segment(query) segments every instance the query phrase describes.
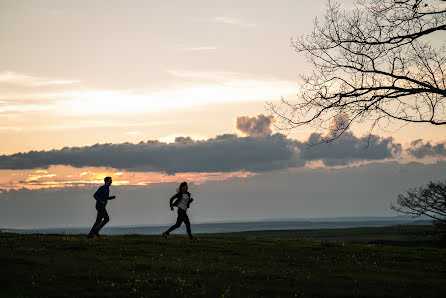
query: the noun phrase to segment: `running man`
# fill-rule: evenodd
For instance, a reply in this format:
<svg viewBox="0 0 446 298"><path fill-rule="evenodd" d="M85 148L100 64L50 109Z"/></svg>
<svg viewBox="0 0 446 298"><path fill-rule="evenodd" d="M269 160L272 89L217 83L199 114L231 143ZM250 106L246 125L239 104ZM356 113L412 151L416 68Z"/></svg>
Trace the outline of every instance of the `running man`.
<svg viewBox="0 0 446 298"><path fill-rule="evenodd" d="M93 196L96 201L96 205L97 215L96 220L91 230L88 235L88 238L95 236L99 237L99 232L104 225L108 223L110 219L108 214L106 210L106 206L109 199L110 200L115 199L115 196L109 196L109 188L112 183L112 177L105 177L104 180L105 184L98 189Z"/></svg>

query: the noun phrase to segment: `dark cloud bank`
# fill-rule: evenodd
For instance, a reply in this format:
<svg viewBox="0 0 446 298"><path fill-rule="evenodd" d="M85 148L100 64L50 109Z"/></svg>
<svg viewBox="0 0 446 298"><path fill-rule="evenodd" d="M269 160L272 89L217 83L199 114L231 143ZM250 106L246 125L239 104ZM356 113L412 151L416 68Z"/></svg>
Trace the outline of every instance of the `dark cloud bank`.
<svg viewBox="0 0 446 298"><path fill-rule="evenodd" d="M347 131L330 143L323 143L327 136L319 133L314 133L304 142L291 139L279 133L272 134L271 126L275 121L273 117L260 114L256 117L240 116L236 118L236 128L248 136L242 137L232 134L227 134L204 140L197 141L187 137L178 137L174 143L165 143L153 140L136 144L129 143L117 144L97 144L92 146L64 148L60 150L42 151L34 151L0 156L0 169L27 169L46 168L52 165L66 165L76 167L108 167L125 170L136 171L151 171L172 174L184 172L226 172L239 171L262 172L292 168L302 167L308 162L321 160L326 166L341 166L350 164L354 162L386 160L399 156L402 152L402 146L390 137L384 138L374 135L362 137L358 137ZM407 150L409 154L417 158L432 157L446 157L446 146L442 143L434 145L418 140L413 142ZM342 121L346 116L334 118L333 127L335 132Z"/></svg>
<svg viewBox="0 0 446 298"><path fill-rule="evenodd" d="M293 141L286 138L282 135L277 134L271 136L259 138L251 137L240 138L234 135L223 135L204 141L195 141L189 138L177 138L175 142L171 144L154 141L143 142L136 144L127 143L121 144L99 144L91 146L66 148L57 150L21 153L5 156L0 156L0 169L20 169L45 168L51 165L70 165L75 167L94 166L102 166L128 170L138 170L164 172L171 174L181 172L228 172L242 170L258 172L293 167L299 165L299 161L294 158L295 153Z"/></svg>
<svg viewBox="0 0 446 298"><path fill-rule="evenodd" d="M243 170L254 172L263 172L304 166L307 161L322 160L324 164L331 166L336 165L345 165L355 161L380 160L394 157L401 152L401 145L394 143L393 138L381 138L373 135L369 140L365 138L359 138L348 132L332 143L309 146L321 139L321 134L312 134L307 142L300 142L279 134L260 136L237 137L236 135L228 134L202 141L195 141L190 138L177 138L175 142L170 144L157 141L142 142L137 144L128 143L118 144L98 144L91 146L64 148L60 150L42 151L34 151L0 156L0 169L23 169L46 168L52 165L67 165L75 167L102 166L125 170L164 172L170 174L182 172L227 172Z"/></svg>
<svg viewBox="0 0 446 298"><path fill-rule="evenodd" d="M323 143L323 136L317 133L313 133L307 142L303 143L296 142L296 144L300 150L300 158L306 161L317 160L322 160L325 165L329 166L346 165L352 162L368 160L381 160L395 157L402 153L401 144L395 143L392 138L383 138L373 135L359 138L355 136L350 132L345 132L342 136L330 143ZM311 143L312 147L308 147Z"/></svg>
<svg viewBox="0 0 446 298"><path fill-rule="evenodd" d="M417 139L419 140L416 140L411 143L411 147L407 150L409 154L417 158L432 157L446 157L446 147L444 143L440 143L435 145L433 145L429 142L424 143L421 139Z"/></svg>

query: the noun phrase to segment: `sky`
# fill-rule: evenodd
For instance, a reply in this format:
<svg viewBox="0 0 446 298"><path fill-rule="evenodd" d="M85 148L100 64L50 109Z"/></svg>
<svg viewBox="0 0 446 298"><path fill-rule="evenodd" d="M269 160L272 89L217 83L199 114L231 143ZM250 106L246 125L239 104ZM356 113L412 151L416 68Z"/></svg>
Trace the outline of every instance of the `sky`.
<svg viewBox="0 0 446 298"><path fill-rule="evenodd" d="M389 206L407 188L446 178L446 127L423 125L395 125L376 131L367 139L365 128L360 125L349 130L337 142L308 147L328 133L304 126L291 131L280 131L267 108L267 102L277 103L281 99L294 100L298 91L297 76L311 70L303 55L297 54L290 45L290 38L311 32L314 17L323 17L325 1L126 1L50 1L0 0L0 227L26 228L91 225L95 215L93 194L105 176L112 176L114 181L110 191L119 198L109 204L112 225L167 224L175 219L168 207L168 200L180 182L188 180L195 202L189 213L193 221L252 220L271 218L357 216L393 216ZM350 1L340 1L347 11L352 5ZM335 126L339 119L332 119Z"/></svg>

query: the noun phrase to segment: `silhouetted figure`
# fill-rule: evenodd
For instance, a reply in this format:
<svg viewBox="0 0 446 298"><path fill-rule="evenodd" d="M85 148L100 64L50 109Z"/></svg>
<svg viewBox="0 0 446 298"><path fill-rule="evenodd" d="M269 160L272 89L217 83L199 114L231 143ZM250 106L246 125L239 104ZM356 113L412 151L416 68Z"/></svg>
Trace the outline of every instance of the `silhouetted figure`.
<svg viewBox="0 0 446 298"><path fill-rule="evenodd" d="M166 240L171 231L176 229L181 226L182 222L185 222L187 232L191 242L196 242L197 238L192 236L189 218L188 219L187 211L193 199L188 191L188 186L186 182L182 182L177 190L176 194L170 198L170 207L173 212L175 205L177 208L178 215L176 223L165 232L161 234L165 240Z"/></svg>
<svg viewBox="0 0 446 298"><path fill-rule="evenodd" d="M112 177L105 177L104 180L105 184L98 189L93 196L96 200L96 205L97 215L96 220L91 230L88 235L88 238L95 236L99 237L99 232L104 225L109 222L110 218L106 210L107 201L110 200L115 199L115 196L109 196L109 187L112 183Z"/></svg>

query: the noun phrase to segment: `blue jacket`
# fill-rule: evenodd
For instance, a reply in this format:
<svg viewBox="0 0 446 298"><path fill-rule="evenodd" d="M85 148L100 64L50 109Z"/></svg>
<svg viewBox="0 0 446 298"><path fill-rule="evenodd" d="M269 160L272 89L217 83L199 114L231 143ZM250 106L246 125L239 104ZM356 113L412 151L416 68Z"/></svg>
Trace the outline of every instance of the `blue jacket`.
<svg viewBox="0 0 446 298"><path fill-rule="evenodd" d="M108 199L110 199L109 194L109 186L105 185L102 185L95 193L93 196L96 200L99 203L103 203L107 204Z"/></svg>

